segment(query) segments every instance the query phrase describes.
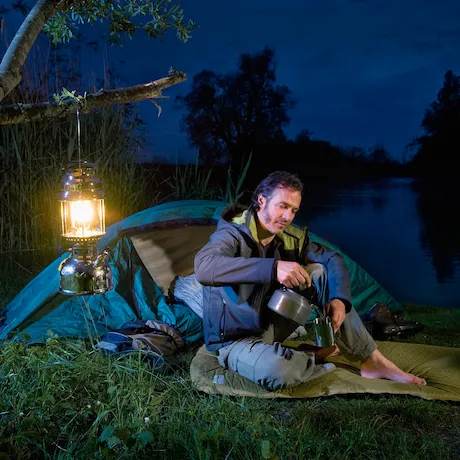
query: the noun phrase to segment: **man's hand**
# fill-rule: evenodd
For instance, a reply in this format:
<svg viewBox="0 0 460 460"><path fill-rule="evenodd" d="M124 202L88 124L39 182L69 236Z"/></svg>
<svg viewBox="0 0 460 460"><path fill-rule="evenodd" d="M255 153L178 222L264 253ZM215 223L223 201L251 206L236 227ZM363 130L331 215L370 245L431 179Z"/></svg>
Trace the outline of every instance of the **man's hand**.
<svg viewBox="0 0 460 460"><path fill-rule="evenodd" d="M289 288L296 287L304 283L307 287L311 287L311 282L310 277L306 270L301 265L296 262L290 262L278 260L276 270L277 280L280 284L284 285Z"/></svg>
<svg viewBox="0 0 460 460"><path fill-rule="evenodd" d="M345 305L340 299L334 299L326 304L326 314L331 318L334 332L335 333L338 331L344 320L346 315L346 309Z"/></svg>

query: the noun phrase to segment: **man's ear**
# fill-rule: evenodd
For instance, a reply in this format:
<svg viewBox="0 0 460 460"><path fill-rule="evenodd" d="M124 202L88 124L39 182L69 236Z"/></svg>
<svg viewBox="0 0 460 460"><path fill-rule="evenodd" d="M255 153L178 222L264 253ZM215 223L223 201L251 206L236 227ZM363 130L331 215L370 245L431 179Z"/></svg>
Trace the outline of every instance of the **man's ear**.
<svg viewBox="0 0 460 460"><path fill-rule="evenodd" d="M261 193L258 197L258 201L259 207L262 207L266 201L266 199Z"/></svg>

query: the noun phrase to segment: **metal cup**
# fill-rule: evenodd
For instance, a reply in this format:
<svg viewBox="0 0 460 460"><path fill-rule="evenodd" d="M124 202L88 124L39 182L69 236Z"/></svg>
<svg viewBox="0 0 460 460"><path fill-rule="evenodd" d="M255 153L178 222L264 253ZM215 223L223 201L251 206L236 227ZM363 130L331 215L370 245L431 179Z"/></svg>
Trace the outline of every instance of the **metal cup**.
<svg viewBox="0 0 460 460"><path fill-rule="evenodd" d="M317 346L322 347L329 347L335 344L334 333L331 320L329 317L319 317L314 320L313 323Z"/></svg>

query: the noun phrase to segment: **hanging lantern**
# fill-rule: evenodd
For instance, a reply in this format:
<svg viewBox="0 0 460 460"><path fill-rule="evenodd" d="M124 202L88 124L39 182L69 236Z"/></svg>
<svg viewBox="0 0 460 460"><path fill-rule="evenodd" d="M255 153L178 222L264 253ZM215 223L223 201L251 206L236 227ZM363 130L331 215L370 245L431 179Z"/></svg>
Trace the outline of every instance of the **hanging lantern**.
<svg viewBox="0 0 460 460"><path fill-rule="evenodd" d="M107 262L108 251L104 250L100 255L97 251L97 242L105 233L104 195L101 182L96 175L96 165L85 161L76 161L71 163L64 169L65 173L60 190L62 236L70 246L70 256L63 261L60 267L60 292L69 295L88 295L104 293L113 287L110 267Z"/></svg>

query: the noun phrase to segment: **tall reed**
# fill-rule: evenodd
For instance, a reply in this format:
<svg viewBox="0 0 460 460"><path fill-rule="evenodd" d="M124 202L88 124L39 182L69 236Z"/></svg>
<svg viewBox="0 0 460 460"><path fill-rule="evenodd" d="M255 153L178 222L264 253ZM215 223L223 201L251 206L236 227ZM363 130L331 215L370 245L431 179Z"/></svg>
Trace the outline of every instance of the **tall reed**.
<svg viewBox="0 0 460 460"><path fill-rule="evenodd" d="M240 199L243 192L242 187L248 171L252 156L251 154L244 164L240 165L240 169L237 174L233 175L230 165L227 170L225 185L213 167L204 167L200 165L199 155L197 155L195 165L186 164L184 165L176 164L172 176L164 180L170 191L169 198L176 200L197 199L220 200L230 204L234 204Z"/></svg>
<svg viewBox="0 0 460 460"><path fill-rule="evenodd" d="M58 245L60 232L58 197L59 185L62 178L62 169L69 161L78 159L77 131L75 119L0 127L0 252L30 251ZM83 117L81 121L81 157L97 164L100 177L106 194L107 224L115 222L150 205L154 191L147 191L147 180L141 166L136 161L136 152L140 146L135 137L135 125L126 118L122 109L112 108Z"/></svg>
<svg viewBox="0 0 460 460"><path fill-rule="evenodd" d="M212 180L213 168L203 168L200 164L198 154L195 165L187 164L183 165L176 164L172 177L168 177L164 181L171 191L167 198L173 200L202 199L214 200L219 198L220 189Z"/></svg>

